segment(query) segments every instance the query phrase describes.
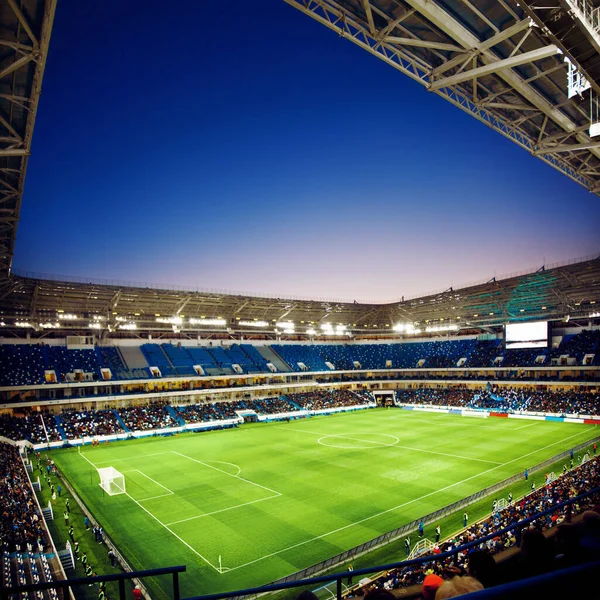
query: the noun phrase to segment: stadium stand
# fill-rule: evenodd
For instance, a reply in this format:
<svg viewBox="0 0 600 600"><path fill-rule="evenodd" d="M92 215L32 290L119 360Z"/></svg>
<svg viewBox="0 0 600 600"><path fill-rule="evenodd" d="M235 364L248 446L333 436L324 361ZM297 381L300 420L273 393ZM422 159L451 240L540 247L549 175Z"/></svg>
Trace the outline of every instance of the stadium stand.
<svg viewBox="0 0 600 600"><path fill-rule="evenodd" d="M395 391L397 403L417 404L486 409L510 412L522 412L526 411L544 413L596 415L600 410L600 401L596 391L579 391L565 390L561 391L545 390L522 390L514 388L508 388L496 389L493 385L490 389L480 390L470 390L460 386L445 389L423 387L415 389Z"/></svg>
<svg viewBox="0 0 600 600"><path fill-rule="evenodd" d="M293 372L310 371L331 372L328 362L338 371L378 369L446 369L459 366L469 369L497 367L511 368L528 367L553 367L561 360L566 365L582 365L586 357L593 357L589 365L600 365L600 331L583 330L577 334L561 336L558 347L549 349L505 349L500 339L478 340L473 338L380 344L324 344L318 345L296 344L274 344L270 348ZM127 369L116 347L97 346L92 350L70 350L63 346L35 344L0 344L0 384L4 386L38 385L43 383L45 370L55 371L58 382L72 382L76 377L75 372L91 373L94 380L102 379L101 368L109 368L114 380L147 379L154 377L147 368ZM158 367L161 377L197 376L194 365L201 366L206 376L219 376L240 373L268 373L267 361L256 348L250 344L199 347L182 345L146 343L139 347L148 367ZM544 361L539 363L539 356L544 356Z"/></svg>
<svg viewBox="0 0 600 600"><path fill-rule="evenodd" d="M177 426L177 422L171 415L167 409L166 404L162 402L157 402L143 406L138 406L123 408L118 411L122 420L128 429L132 431L158 429Z"/></svg>
<svg viewBox="0 0 600 600"><path fill-rule="evenodd" d="M34 496L16 446L0 442L0 496L2 500L2 513L0 517L1 538L4 551L10 552L24 550L29 546L36 548L46 546L47 539L42 523L42 517L35 508Z"/></svg>
<svg viewBox="0 0 600 600"><path fill-rule="evenodd" d="M42 346L37 344L22 344L16 345L4 344L0 344L0 384L4 386L19 386L39 384L43 383L45 363L42 351Z"/></svg>
<svg viewBox="0 0 600 600"><path fill-rule="evenodd" d="M124 432L116 416L112 410L80 411L76 411L73 409L64 409L59 419L59 421L68 439L73 439L85 437L92 437L100 435L108 435Z"/></svg>
<svg viewBox="0 0 600 600"><path fill-rule="evenodd" d="M9 414L0 414L0 435L15 441L24 440L34 443L43 443L47 441L41 420L41 415L36 414L16 416Z"/></svg>

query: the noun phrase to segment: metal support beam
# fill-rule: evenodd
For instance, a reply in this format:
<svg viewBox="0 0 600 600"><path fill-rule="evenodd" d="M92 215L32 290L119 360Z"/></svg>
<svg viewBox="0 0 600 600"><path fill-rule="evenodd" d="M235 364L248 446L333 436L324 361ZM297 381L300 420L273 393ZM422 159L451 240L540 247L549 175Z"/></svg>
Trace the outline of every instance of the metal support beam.
<svg viewBox="0 0 600 600"><path fill-rule="evenodd" d="M511 58L496 61L480 67L435 81L429 85L429 89L432 91L458 84L473 78L488 75L503 69L507 69L524 64L544 59L561 52L556 45L550 45L545 47L518 55Z"/></svg>
<svg viewBox="0 0 600 600"><path fill-rule="evenodd" d="M26 149L22 148L15 148L13 149L8 149L0 150L0 157L15 156L29 156L30 152Z"/></svg>
<svg viewBox="0 0 600 600"><path fill-rule="evenodd" d="M27 54L8 66L2 71L0 73L0 79L1 79L23 66L35 58L33 54Z"/></svg>
<svg viewBox="0 0 600 600"><path fill-rule="evenodd" d="M450 51L451 52L464 52L464 49L455 45L446 43L436 42L432 42L410 38L392 36L388 36L382 41L389 43L398 44L406 46L422 47L426 48Z"/></svg>
<svg viewBox="0 0 600 600"><path fill-rule="evenodd" d="M529 28L533 25L533 19L528 18L518 22L504 30L499 32L486 40L477 45L474 49L480 51L486 50L522 31Z"/></svg>
<svg viewBox="0 0 600 600"><path fill-rule="evenodd" d="M551 153L558 153L575 151L595 149L600 148L600 142L590 142L592 143L574 144L560 145L547 147L547 146L542 147L534 151L534 155L546 154Z"/></svg>
<svg viewBox="0 0 600 600"><path fill-rule="evenodd" d="M362 0L362 2L367 18L369 26L369 29L372 35L375 35L376 33L373 16L369 0Z"/></svg>
<svg viewBox="0 0 600 600"><path fill-rule="evenodd" d="M39 43L36 36L35 36L27 19L20 9L15 0L7 0L8 4L9 4L20 23L23 28L33 43L36 49L39 47Z"/></svg>

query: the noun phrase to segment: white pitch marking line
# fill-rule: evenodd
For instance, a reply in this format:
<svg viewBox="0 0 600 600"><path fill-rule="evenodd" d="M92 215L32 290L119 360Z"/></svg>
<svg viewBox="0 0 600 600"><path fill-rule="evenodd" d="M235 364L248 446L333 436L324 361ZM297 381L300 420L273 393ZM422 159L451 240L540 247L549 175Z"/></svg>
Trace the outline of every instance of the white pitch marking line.
<svg viewBox="0 0 600 600"><path fill-rule="evenodd" d="M142 502L156 499L166 497L174 494L173 493L173 492L169 493L168 493L155 496L146 498L139 499L138 502Z"/></svg>
<svg viewBox="0 0 600 600"><path fill-rule="evenodd" d="M99 461L93 466L99 465L105 463L110 463L124 461L135 461L133 460L144 458L168 454L171 452L165 451L167 452L162 452L143 455L138 455L131 457L114 459L112 460L107 460Z"/></svg>
<svg viewBox="0 0 600 600"><path fill-rule="evenodd" d="M537 424L537 421L533 421L535 422L516 428L515 431L518 430L519 430L530 427Z"/></svg>
<svg viewBox="0 0 600 600"><path fill-rule="evenodd" d="M174 494L174 492L165 486L161 484L155 480L138 469L134 469L136 471L151 481L155 484L161 487L166 490L169 494Z"/></svg>
<svg viewBox="0 0 600 600"><path fill-rule="evenodd" d="M206 513L192 517L179 520L174 522L168 523L165 525L170 526L197 519L220 513L239 508L267 500L279 497L282 494L279 494L251 501L233 506L226 508Z"/></svg>
<svg viewBox="0 0 600 600"><path fill-rule="evenodd" d="M220 573L219 568L214 566L211 562L194 549L191 545L186 542L179 536L175 533L166 525L161 521L152 513L131 496L129 493L125 492L125 495L128 497L156 521L190 550L208 564L212 568L216 571ZM94 467L96 467L83 453L79 453L82 457Z"/></svg>
<svg viewBox="0 0 600 600"><path fill-rule="evenodd" d="M510 461L494 467L465 479L429 493L420 497L399 505L364 518L360 520L304 541L271 553L230 569L231 570L236 570L254 564L263 560L301 546L326 537L385 514L415 503L434 495L461 484L497 469L501 466L505 466L523 459L529 456L576 437L587 432L580 432L569 437L533 451Z"/></svg>
<svg viewBox="0 0 600 600"><path fill-rule="evenodd" d="M240 475L234 475L216 467L210 464L188 456L180 453L176 451L171 452L177 455L203 465L207 467L218 471L224 474L261 488L266 490L277 496L281 496L283 494L272 489L239 476Z"/></svg>
<svg viewBox="0 0 600 600"><path fill-rule="evenodd" d="M438 455L472 461L481 462L497 465L504 464L499 462L452 454L428 450L395 444L391 445L383 445L377 442L375 443L383 447L393 447L416 452ZM310 434L319 435L324 437L328 436L363 442L368 442L368 440L363 440L359 438L353 438L349 436L328 434L324 434L310 431L293 429L285 427L284 429ZM379 434L383 436L388 434Z"/></svg>

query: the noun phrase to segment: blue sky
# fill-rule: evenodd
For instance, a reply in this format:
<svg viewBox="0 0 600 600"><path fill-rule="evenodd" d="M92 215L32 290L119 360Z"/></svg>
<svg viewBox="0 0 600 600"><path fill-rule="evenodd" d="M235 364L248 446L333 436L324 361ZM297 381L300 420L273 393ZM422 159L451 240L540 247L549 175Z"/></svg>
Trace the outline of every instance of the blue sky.
<svg viewBox="0 0 600 600"><path fill-rule="evenodd" d="M599 252L600 199L423 87L281 1L215 3L182 1L173 12L157 1L135 2L61 0L57 9L27 175L13 268L35 272L293 296L385 302Z"/></svg>

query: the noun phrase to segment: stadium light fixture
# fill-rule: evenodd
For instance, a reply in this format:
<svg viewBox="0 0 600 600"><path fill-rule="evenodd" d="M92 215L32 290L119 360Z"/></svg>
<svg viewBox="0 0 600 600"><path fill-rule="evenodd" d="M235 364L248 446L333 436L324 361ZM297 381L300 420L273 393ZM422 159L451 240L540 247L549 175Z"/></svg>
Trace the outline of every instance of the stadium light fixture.
<svg viewBox="0 0 600 600"><path fill-rule="evenodd" d="M295 329L293 328L287 328L283 330L283 333L288 334L293 334L295 333Z"/></svg>
<svg viewBox="0 0 600 600"><path fill-rule="evenodd" d="M63 320L74 320L78 319L77 315L73 314L64 313L58 315L58 319Z"/></svg>
<svg viewBox="0 0 600 600"><path fill-rule="evenodd" d="M33 327L32 326L29 322L23 321L17 321L16 323L15 321L15 326L25 328Z"/></svg>
<svg viewBox="0 0 600 600"><path fill-rule="evenodd" d="M128 330L135 330L137 329L137 325L135 323L129 322L131 323L125 323L119 326L119 329Z"/></svg>
<svg viewBox="0 0 600 600"><path fill-rule="evenodd" d="M311 327L312 328L308 328L306 332L309 335L314 335L316 334L316 330L315 329Z"/></svg>
<svg viewBox="0 0 600 600"><path fill-rule="evenodd" d="M278 322L276 323L276 327L283 329L288 328L294 328L295 326L293 322L289 321L285 322Z"/></svg>
<svg viewBox="0 0 600 600"><path fill-rule="evenodd" d="M173 316L175 317L162 317L156 318L156 322L161 323L175 325L180 325L184 322L183 321L182 317L178 316Z"/></svg>
<svg viewBox="0 0 600 600"><path fill-rule="evenodd" d="M245 320L243 321L239 321L238 325L246 327L258 327L256 328L268 327L268 322L264 321L249 321Z"/></svg>
<svg viewBox="0 0 600 600"><path fill-rule="evenodd" d="M93 323L89 323L88 326L89 328L98 330L101 329L101 324L97 322Z"/></svg>
<svg viewBox="0 0 600 600"><path fill-rule="evenodd" d="M226 320L221 318L212 318L214 319L206 318L199 318L201 319L190 318L189 323L194 325L217 326L223 326L227 324Z"/></svg>
<svg viewBox="0 0 600 600"><path fill-rule="evenodd" d="M39 327L43 329L53 329L60 328L60 324L58 322L54 323L48 322L44 322L46 323L39 323Z"/></svg>

